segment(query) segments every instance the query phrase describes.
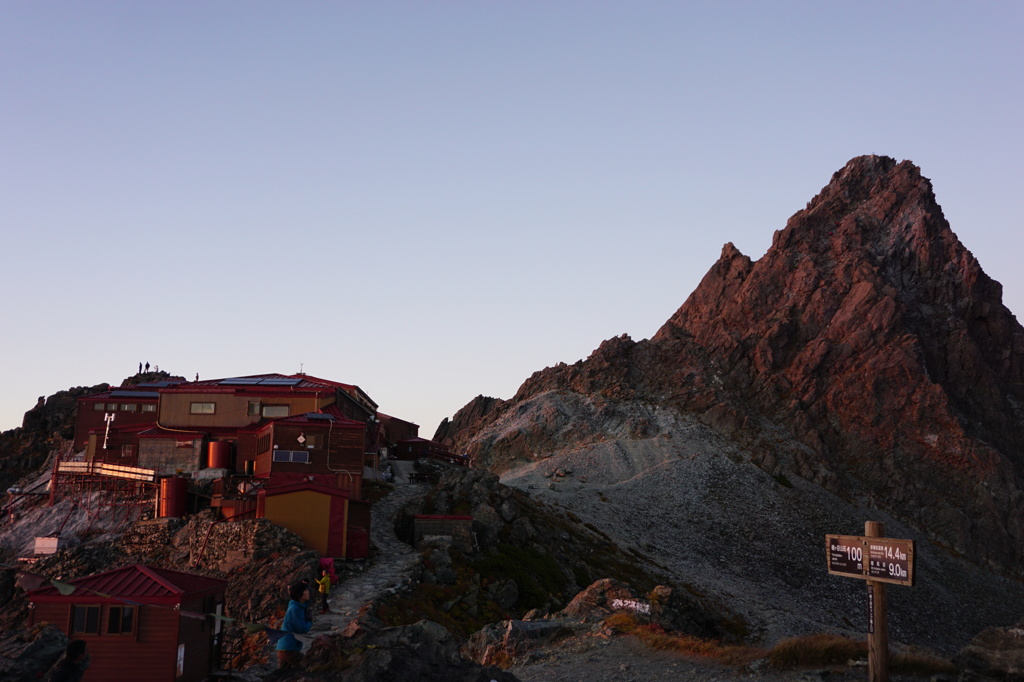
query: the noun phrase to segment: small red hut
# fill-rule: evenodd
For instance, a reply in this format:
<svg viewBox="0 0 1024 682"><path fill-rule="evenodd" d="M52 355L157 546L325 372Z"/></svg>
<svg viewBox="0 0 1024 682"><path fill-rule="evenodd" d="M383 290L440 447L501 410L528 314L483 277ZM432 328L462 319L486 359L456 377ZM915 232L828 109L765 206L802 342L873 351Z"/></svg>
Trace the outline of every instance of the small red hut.
<svg viewBox="0 0 1024 682"><path fill-rule="evenodd" d="M216 665L216 641L221 621L209 614L222 614L227 581L143 565L133 565L68 582L75 590L65 596L53 585L30 591L31 624L47 622L57 625L69 638L87 641L91 663L82 682L116 680L123 682L201 682L211 675Z"/></svg>

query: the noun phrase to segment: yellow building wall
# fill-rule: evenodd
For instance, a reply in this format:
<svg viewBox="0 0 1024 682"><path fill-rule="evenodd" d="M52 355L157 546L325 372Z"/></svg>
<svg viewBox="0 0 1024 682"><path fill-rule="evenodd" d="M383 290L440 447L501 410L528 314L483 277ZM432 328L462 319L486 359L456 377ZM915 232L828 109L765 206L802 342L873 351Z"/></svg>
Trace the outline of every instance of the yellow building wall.
<svg viewBox="0 0 1024 682"><path fill-rule="evenodd" d="M159 407L160 425L174 428L189 427L239 427L260 421L260 414L249 414L249 402L261 405L289 405L289 415L294 415L317 411L320 406L333 402L333 395L326 399L318 399L314 394L297 394L293 396L265 397L224 393L169 393L162 396ZM191 406L192 402L206 402L215 404L215 412L211 414L191 414Z"/></svg>
<svg viewBox="0 0 1024 682"><path fill-rule="evenodd" d="M298 492L269 496L265 499L264 508L265 518L298 534L303 540L307 548L317 550L322 556L327 556L328 531L330 526L330 516L331 496L313 491L296 491Z"/></svg>

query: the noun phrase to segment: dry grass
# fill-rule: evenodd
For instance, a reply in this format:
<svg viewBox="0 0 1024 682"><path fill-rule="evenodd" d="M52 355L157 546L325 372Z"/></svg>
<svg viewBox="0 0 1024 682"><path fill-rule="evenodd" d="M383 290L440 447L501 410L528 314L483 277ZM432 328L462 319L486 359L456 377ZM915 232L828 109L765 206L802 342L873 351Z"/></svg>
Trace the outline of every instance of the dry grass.
<svg viewBox="0 0 1024 682"><path fill-rule="evenodd" d="M633 615L626 613L617 613L604 620L604 625L619 633L632 635L652 649L675 652L680 654L714 659L723 664L735 666L744 666L766 657L773 668L792 669L833 665L845 665L848 661L867 658L867 642L832 634L819 634L783 640L769 651L753 647L726 645L719 642L685 635L668 633L656 625L639 623ZM890 655L889 667L893 673L921 676L955 673L956 669L950 661L929 653L913 651Z"/></svg>
<svg viewBox="0 0 1024 682"><path fill-rule="evenodd" d="M779 668L798 668L844 664L851 660L864 659L868 657L868 649L866 640L856 640L833 634L817 634L809 636L792 638L780 642L767 654L771 666ZM927 652L909 651L890 655L889 668L892 673L921 676L956 673L956 668L949 660Z"/></svg>
<svg viewBox="0 0 1024 682"><path fill-rule="evenodd" d="M725 664L742 666L765 656L764 650L743 646L725 645L719 642L683 634L668 633L656 625L639 623L632 614L625 613L616 613L604 620L604 624L619 633L632 635L652 649L679 653L684 655L713 658Z"/></svg>
<svg viewBox="0 0 1024 682"><path fill-rule="evenodd" d="M850 660L867 657L867 643L832 634L816 634L808 636L790 638L781 641L769 651L768 658L771 665L778 668L792 668L818 666L845 663Z"/></svg>
<svg viewBox="0 0 1024 682"><path fill-rule="evenodd" d="M931 676L941 674L953 675L957 672L956 666L950 661L934 654L919 652L904 652L890 656L890 670L895 673L908 675L925 676Z"/></svg>

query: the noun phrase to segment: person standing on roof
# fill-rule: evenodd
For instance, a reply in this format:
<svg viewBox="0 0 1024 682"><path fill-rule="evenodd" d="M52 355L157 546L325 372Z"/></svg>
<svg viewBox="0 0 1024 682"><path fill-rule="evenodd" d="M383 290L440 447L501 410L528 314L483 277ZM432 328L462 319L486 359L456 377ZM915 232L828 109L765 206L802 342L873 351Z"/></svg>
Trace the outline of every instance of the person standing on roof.
<svg viewBox="0 0 1024 682"><path fill-rule="evenodd" d="M306 602L311 598L307 585L301 582L293 585L289 589L289 595L290 599L281 628L285 633L277 642L276 649L280 668L297 666L302 660L302 643L297 640L293 633L305 634L312 628L312 622L306 616Z"/></svg>

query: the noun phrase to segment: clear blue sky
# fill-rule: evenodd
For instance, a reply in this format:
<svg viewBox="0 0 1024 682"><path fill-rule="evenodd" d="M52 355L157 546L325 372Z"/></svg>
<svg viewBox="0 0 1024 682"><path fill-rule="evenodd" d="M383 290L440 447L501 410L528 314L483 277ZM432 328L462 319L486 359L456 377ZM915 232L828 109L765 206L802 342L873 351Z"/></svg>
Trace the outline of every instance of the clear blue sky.
<svg viewBox="0 0 1024 682"><path fill-rule="evenodd" d="M851 157L872 152L914 161L931 180L954 231L1004 289L1006 305L1024 311L1022 203L1024 144L1024 2L235 2L11 2L0 3L0 217L2 307L0 429L16 427L38 396L75 386L120 381L145 361L190 378L298 371L359 385L388 413L419 423L423 436L479 393L508 399L536 369L585 357L605 339L623 333L646 339L682 304L729 240L753 259L762 256L773 236Z"/></svg>

